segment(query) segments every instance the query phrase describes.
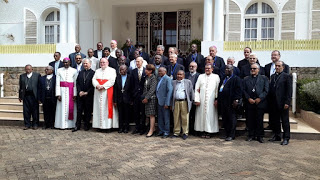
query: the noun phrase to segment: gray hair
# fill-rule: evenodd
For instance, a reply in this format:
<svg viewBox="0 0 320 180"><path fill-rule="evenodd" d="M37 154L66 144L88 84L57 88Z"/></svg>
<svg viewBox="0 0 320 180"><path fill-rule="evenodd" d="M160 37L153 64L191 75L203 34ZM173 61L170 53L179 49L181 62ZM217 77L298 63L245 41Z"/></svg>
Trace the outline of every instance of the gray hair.
<svg viewBox="0 0 320 180"><path fill-rule="evenodd" d="M257 66L260 71L260 65L257 63L255 63L250 66L254 65Z"/></svg>
<svg viewBox="0 0 320 180"><path fill-rule="evenodd" d="M172 56L177 59L178 56L176 54L172 54L168 57Z"/></svg>
<svg viewBox="0 0 320 180"><path fill-rule="evenodd" d="M89 64L92 64L92 61L90 59L86 58L85 57L82 61L83 64L84 61L88 61Z"/></svg>
<svg viewBox="0 0 320 180"><path fill-rule="evenodd" d="M160 67L159 70L161 69L162 70L166 72L167 72L167 69L164 67Z"/></svg>
<svg viewBox="0 0 320 180"><path fill-rule="evenodd" d="M184 76L185 74L184 70L180 70L176 73L182 72L183 74Z"/></svg>
<svg viewBox="0 0 320 180"><path fill-rule="evenodd" d="M227 60L231 59L234 60L236 59L232 56L230 56L230 58L229 56Z"/></svg>
<svg viewBox="0 0 320 180"><path fill-rule="evenodd" d="M165 48L163 45L162 45L158 45L157 48L161 48L164 52Z"/></svg>
<svg viewBox="0 0 320 180"><path fill-rule="evenodd" d="M53 67L49 65L50 66L45 67L48 69L53 70L54 68Z"/></svg>

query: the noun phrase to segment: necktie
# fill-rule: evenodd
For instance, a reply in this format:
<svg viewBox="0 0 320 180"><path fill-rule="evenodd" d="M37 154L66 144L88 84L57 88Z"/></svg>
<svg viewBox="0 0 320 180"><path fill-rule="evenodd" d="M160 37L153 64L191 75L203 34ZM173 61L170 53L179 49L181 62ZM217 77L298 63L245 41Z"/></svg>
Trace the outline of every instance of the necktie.
<svg viewBox="0 0 320 180"><path fill-rule="evenodd" d="M138 70L138 74L139 82L141 79L141 74L140 70Z"/></svg>

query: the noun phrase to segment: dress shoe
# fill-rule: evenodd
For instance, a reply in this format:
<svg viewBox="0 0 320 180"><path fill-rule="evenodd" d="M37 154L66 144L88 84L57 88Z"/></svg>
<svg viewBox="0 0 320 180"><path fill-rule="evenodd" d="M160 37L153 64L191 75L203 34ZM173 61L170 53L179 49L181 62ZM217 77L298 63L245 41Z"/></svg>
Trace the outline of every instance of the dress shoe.
<svg viewBox="0 0 320 180"><path fill-rule="evenodd" d="M145 131L140 131L140 135L144 135L145 133Z"/></svg>
<svg viewBox="0 0 320 180"><path fill-rule="evenodd" d="M31 128L30 127L24 127L23 130L27 130Z"/></svg>
<svg viewBox="0 0 320 180"><path fill-rule="evenodd" d="M264 141L263 137L257 137L257 141L261 143L264 143Z"/></svg>
<svg viewBox="0 0 320 180"><path fill-rule="evenodd" d="M33 130L37 130L38 128L39 127L35 126L34 125Z"/></svg>
<svg viewBox="0 0 320 180"><path fill-rule="evenodd" d="M118 133L122 133L123 131L124 130L120 129L119 128Z"/></svg>
<svg viewBox="0 0 320 180"><path fill-rule="evenodd" d="M140 132L136 129L131 133L134 134L138 134Z"/></svg>
<svg viewBox="0 0 320 180"><path fill-rule="evenodd" d="M183 133L182 139L185 140L188 138L188 135L184 134Z"/></svg>
<svg viewBox="0 0 320 180"><path fill-rule="evenodd" d="M146 135L147 138L151 137L155 134L153 133L150 135Z"/></svg>
<svg viewBox="0 0 320 180"><path fill-rule="evenodd" d="M86 127L85 126L84 131L88 131L89 129L90 128Z"/></svg>
<svg viewBox="0 0 320 180"><path fill-rule="evenodd" d="M245 140L249 142L253 140L253 138L251 137L249 137Z"/></svg>
<svg viewBox="0 0 320 180"><path fill-rule="evenodd" d="M172 135L171 138L178 138L178 136L176 135Z"/></svg>
<svg viewBox="0 0 320 180"><path fill-rule="evenodd" d="M74 132L78 131L78 128L76 127L71 131Z"/></svg>
<svg viewBox="0 0 320 180"><path fill-rule="evenodd" d="M164 139L169 137L169 135L168 134L164 134L162 137L163 139L164 137Z"/></svg>
<svg viewBox="0 0 320 180"><path fill-rule="evenodd" d="M274 136L270 139L269 140L270 142L279 141L281 141L281 137L277 136Z"/></svg>
<svg viewBox="0 0 320 180"><path fill-rule="evenodd" d="M42 127L43 131L44 130L48 128L45 126Z"/></svg>
<svg viewBox="0 0 320 180"><path fill-rule="evenodd" d="M156 135L159 136L163 136L165 134L161 132L160 132Z"/></svg>
<svg viewBox="0 0 320 180"><path fill-rule="evenodd" d="M124 132L122 133L128 133L128 130L126 129L122 131Z"/></svg>
<svg viewBox="0 0 320 180"><path fill-rule="evenodd" d="M227 141L232 141L234 139L232 137L228 137L224 140Z"/></svg>
<svg viewBox="0 0 320 180"><path fill-rule="evenodd" d="M281 145L288 145L289 143L289 139L284 139L281 143Z"/></svg>

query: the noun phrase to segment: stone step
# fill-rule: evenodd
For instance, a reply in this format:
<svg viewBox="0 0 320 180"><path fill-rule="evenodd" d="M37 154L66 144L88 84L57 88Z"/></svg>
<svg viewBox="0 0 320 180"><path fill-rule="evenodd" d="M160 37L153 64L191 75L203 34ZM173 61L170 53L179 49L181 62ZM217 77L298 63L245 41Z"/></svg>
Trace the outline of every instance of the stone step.
<svg viewBox="0 0 320 180"><path fill-rule="evenodd" d="M0 117L2 118L6 117L4 118L9 118L9 117L14 119L17 118L22 118L23 120L23 111L17 110L6 110L0 109ZM41 111L39 114L39 118L42 119L43 119L43 114Z"/></svg>
<svg viewBox="0 0 320 180"><path fill-rule="evenodd" d="M23 104L21 103L0 103L0 109L5 110L12 110L23 111ZM39 104L40 110L41 112L42 110L42 104Z"/></svg>
<svg viewBox="0 0 320 180"><path fill-rule="evenodd" d="M19 103L19 101L18 97L4 97L0 98L0 103Z"/></svg>

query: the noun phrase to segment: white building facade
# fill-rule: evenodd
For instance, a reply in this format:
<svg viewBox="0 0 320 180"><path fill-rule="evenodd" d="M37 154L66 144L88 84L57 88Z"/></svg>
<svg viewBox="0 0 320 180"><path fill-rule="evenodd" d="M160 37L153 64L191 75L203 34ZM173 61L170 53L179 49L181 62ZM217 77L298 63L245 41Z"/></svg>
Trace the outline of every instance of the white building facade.
<svg viewBox="0 0 320 180"><path fill-rule="evenodd" d="M135 42L139 41L146 45L146 51L155 50L156 45L162 44L166 47L177 47L184 53L188 51L189 43L195 39L202 41L202 55L208 55L208 47L214 45L218 47L218 55L226 59L229 56L233 56L238 60L244 58L240 49L227 49L226 42L271 41L280 41L291 40L294 44L296 40L303 40L307 41L320 39L320 0L182 0L147 0L40 0L28 1L18 0L8 0L8 2L0 1L0 59L14 59L14 61L0 61L0 67L23 66L28 62L37 66L44 66L53 60L52 53L13 53L9 50L1 49L1 45L56 44L55 50L61 52L64 57L74 51L75 44L79 43L84 54L88 48L96 48L96 43L101 41L105 46L109 46L110 40L114 39L118 41L118 47L122 46L127 38L131 38ZM281 49L283 56L291 67L311 67L320 66L320 62L315 62L311 59L320 57L319 49L320 45L317 40L313 47L297 51L293 48ZM271 49L259 50L254 49L263 65L270 62ZM300 61L306 57L310 60Z"/></svg>

